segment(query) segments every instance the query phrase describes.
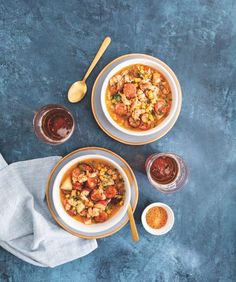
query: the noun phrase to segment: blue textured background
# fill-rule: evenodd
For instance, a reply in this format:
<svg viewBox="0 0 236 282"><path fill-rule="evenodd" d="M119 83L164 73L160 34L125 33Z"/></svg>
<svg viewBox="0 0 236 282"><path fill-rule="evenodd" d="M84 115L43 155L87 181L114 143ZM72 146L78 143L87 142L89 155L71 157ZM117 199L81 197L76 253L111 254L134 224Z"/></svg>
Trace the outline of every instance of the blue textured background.
<svg viewBox="0 0 236 282"><path fill-rule="evenodd" d="M148 281L234 281L236 274L236 176L236 147L235 143L236 123L236 73L235 69L236 57L236 8L235 1L186 0L182 1L128 1L106 0L96 1L47 1L0 0L0 150L8 162L52 155L64 155L80 147L92 145L110 148L125 158L135 170L140 190L140 199L135 215L141 240L137 245L130 240L129 224L113 236L99 241L99 247L93 254L54 269L44 269L32 266L19 260L0 248L0 281ZM103 133L96 124L91 112L90 101L90 94L93 83L100 70L113 59L123 54L135 52L145 53L158 57L171 66L179 78L183 92L183 105L181 114L174 128L162 139L149 145L138 147L127 146L114 141ZM144 161L147 155L159 151L172 151L184 156L190 168L190 179L184 190L174 195L163 195L155 191L150 185L143 170ZM32 121L35 110L48 103L63 103L72 110L77 120L76 132L66 144L54 147L42 143L36 139L32 129ZM147 204L155 201L163 201L172 207L176 216L176 222L171 232L161 237L154 237L145 232L140 223L141 212ZM82 77L103 38L108 35L112 37L112 43L104 56L88 80L88 95L80 105L70 105L66 99L67 88L73 82Z"/></svg>

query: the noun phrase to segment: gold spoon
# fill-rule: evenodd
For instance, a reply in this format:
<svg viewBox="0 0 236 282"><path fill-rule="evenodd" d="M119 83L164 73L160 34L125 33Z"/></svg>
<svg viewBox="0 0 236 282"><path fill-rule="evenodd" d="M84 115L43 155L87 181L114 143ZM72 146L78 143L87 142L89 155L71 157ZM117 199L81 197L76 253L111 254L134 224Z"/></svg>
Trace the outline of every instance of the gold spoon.
<svg viewBox="0 0 236 282"><path fill-rule="evenodd" d="M128 215L130 223L131 232L132 240L135 241L139 241L139 236L136 225L134 218L133 211L131 205L132 204L129 204L128 209ZM132 183L132 178L128 169L124 167L122 167L124 171L125 171L130 183L131 186Z"/></svg>
<svg viewBox="0 0 236 282"><path fill-rule="evenodd" d="M86 80L94 68L101 57L102 56L109 45L111 41L111 39L110 37L106 37L100 47L90 66L87 71L82 81L77 81L70 86L68 93L68 100L72 103L76 103L81 101L85 95L87 91Z"/></svg>
<svg viewBox="0 0 236 282"><path fill-rule="evenodd" d="M139 237L136 225L134 218L132 209L130 204L129 203L128 209L128 213L130 224L131 232L132 240L135 241L139 241Z"/></svg>

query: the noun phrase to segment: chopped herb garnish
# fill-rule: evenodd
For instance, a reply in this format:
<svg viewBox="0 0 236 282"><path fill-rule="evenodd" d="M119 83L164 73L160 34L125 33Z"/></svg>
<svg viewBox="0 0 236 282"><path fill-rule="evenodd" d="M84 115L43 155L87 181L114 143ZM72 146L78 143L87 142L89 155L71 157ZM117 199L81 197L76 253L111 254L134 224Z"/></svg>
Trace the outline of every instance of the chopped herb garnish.
<svg viewBox="0 0 236 282"><path fill-rule="evenodd" d="M112 209L112 204L111 205L110 203L106 206L105 211L107 211Z"/></svg>
<svg viewBox="0 0 236 282"><path fill-rule="evenodd" d="M115 100L117 102L121 101L121 94L119 92L117 93L112 96L112 100Z"/></svg>

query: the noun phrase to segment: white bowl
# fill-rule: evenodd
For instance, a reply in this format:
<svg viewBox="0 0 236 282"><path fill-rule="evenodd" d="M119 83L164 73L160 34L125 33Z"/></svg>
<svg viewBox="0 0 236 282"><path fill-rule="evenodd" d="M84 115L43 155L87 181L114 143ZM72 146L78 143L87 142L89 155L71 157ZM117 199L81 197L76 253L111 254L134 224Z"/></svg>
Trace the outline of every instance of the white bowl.
<svg viewBox="0 0 236 282"><path fill-rule="evenodd" d="M155 61L151 59L145 58L138 58L136 59L130 59L123 62L119 64L110 71L106 77L103 83L101 91L101 101L102 109L106 117L111 124L116 128L124 133L135 136L147 136L152 134L157 133L170 123L173 118L177 113L178 105L181 102L178 97L178 87L175 79L173 73L169 69L169 67L162 62ZM141 64L149 66L157 70L164 75L170 86L172 94L172 103L170 111L167 117L158 125L154 128L144 131L133 131L122 127L117 123L113 120L108 111L105 100L106 92L110 78L122 69L130 65L134 65L135 64Z"/></svg>
<svg viewBox="0 0 236 282"><path fill-rule="evenodd" d="M163 203L157 202L159 203L154 203L147 206L144 210L141 218L143 226L147 232L148 232L153 235L163 235L170 231L172 228L174 224L174 219L175 221L173 210L167 205ZM164 226L158 229L151 228L147 223L146 219L146 215L149 209L153 207L161 207L165 209L168 215L167 222Z"/></svg>
<svg viewBox="0 0 236 282"><path fill-rule="evenodd" d="M89 155L81 156L72 160L65 165L59 172L55 179L53 186L52 197L55 208L60 218L67 224L72 228L76 229L78 231L90 233L98 232L102 232L112 227L118 223L123 217L127 211L130 201L131 197L130 184L127 176L123 169L115 162L109 158L99 155L93 155ZM67 170L77 163L83 161L90 160L88 159L102 160L107 162L117 169L122 176L124 180L125 188L125 198L124 205L120 207L119 211L113 216L105 222L88 225L83 224L69 215L68 215L63 206L61 202L60 195L60 185L63 177Z"/></svg>

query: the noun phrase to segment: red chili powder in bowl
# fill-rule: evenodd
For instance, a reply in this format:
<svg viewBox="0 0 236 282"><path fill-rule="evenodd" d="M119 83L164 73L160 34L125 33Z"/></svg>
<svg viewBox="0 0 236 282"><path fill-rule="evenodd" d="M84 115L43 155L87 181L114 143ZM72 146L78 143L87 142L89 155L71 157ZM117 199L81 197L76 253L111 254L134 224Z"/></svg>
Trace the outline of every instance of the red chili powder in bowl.
<svg viewBox="0 0 236 282"><path fill-rule="evenodd" d="M146 215L146 219L147 223L150 227L154 229L158 229L164 226L167 222L168 215L166 210L164 208L156 206L149 209Z"/></svg>

